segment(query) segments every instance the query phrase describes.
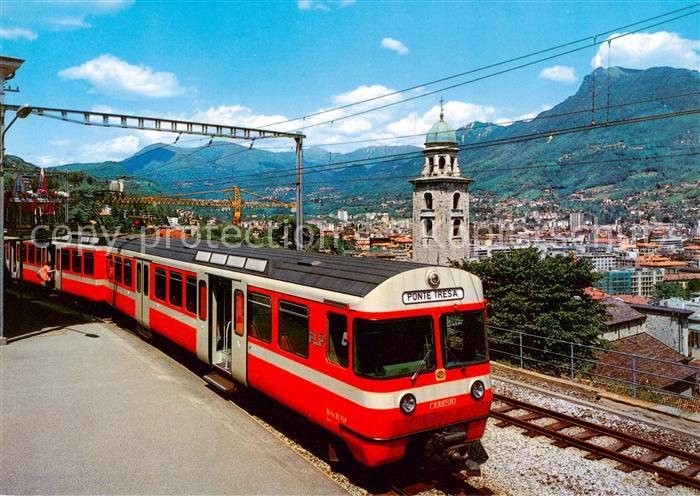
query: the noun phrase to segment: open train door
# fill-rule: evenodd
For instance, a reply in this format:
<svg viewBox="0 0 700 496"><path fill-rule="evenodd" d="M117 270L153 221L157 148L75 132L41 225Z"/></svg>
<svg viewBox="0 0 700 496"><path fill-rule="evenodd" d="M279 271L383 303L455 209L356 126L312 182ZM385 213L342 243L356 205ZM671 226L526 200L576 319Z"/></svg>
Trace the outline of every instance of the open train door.
<svg viewBox="0 0 700 496"><path fill-rule="evenodd" d="M210 329L212 356L211 362L214 367L227 374L241 384L247 385L247 352L245 314L246 286L241 281L210 275Z"/></svg>

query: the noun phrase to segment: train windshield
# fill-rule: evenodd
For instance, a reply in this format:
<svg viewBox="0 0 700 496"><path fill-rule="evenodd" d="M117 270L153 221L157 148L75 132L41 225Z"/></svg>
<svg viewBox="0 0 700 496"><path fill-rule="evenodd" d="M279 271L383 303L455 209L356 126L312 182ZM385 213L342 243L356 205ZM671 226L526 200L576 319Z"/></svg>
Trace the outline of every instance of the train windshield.
<svg viewBox="0 0 700 496"><path fill-rule="evenodd" d="M354 370L358 375L380 379L385 379L412 375L418 370L425 372L435 369L435 349L433 325L433 319L429 316L375 321L359 319L354 320Z"/></svg>
<svg viewBox="0 0 700 496"><path fill-rule="evenodd" d="M443 362L446 368L460 367L469 364L482 363L488 360L488 353L486 340L484 311L473 311L444 314L440 317L440 326L443 351Z"/></svg>

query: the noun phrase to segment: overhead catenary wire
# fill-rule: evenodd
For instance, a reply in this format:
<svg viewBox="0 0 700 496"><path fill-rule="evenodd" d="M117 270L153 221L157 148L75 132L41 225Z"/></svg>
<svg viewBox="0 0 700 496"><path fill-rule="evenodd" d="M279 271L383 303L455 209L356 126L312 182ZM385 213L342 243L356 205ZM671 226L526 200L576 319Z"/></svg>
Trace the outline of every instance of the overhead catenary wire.
<svg viewBox="0 0 700 496"><path fill-rule="evenodd" d="M700 95L700 92L695 91L680 94L646 99L612 105L612 108L618 108L647 103ZM556 118L591 112L589 108L584 109L538 116L536 118L540 120ZM494 127L504 127L502 122L501 124L485 123L471 126L470 130ZM223 155L216 160L218 161L235 156L247 151L247 149L239 149L230 154ZM510 120L507 124L530 122L534 120L533 118ZM425 135L425 133L415 134L395 137L390 139L412 138ZM332 164L324 165L309 165L305 166L305 171L312 171L316 168ZM339 143L334 144L348 144L369 142L371 140L358 140ZM246 174L234 176L236 178L244 178L249 176L260 177L260 173L254 174ZM197 178L197 181L203 181L210 180L214 181L220 179L220 177ZM180 157L166 164L170 166L188 157ZM276 173L287 170L292 171L296 169L290 168L262 174L263 176ZM180 180L172 182L176 184L191 182L191 180ZM169 171L170 173L184 170L181 168L177 167ZM214 161L208 161L201 165L212 163ZM371 141L382 140L386 138L379 138ZM267 150L267 148L258 148L258 150ZM235 145L230 143L224 143L230 146ZM407 153L423 153L416 151ZM335 162L336 165L343 162ZM234 178L232 175L228 178Z"/></svg>
<svg viewBox="0 0 700 496"><path fill-rule="evenodd" d="M543 138L618 126L643 122L654 120L693 115L700 113L700 108L625 119L605 123L589 124L567 128L549 130L506 138L456 146L456 148L463 151L524 142ZM363 167L394 162L399 159L418 158L423 155L423 149L413 152L391 154L379 157L343 161L332 164L320 164L313 166L308 166L304 172L308 173L329 172L333 171L344 170L355 167ZM239 181L245 177L241 175L215 179L199 179L188 182L206 181L210 184L216 184L233 180ZM264 184L269 185L269 180L285 178L294 174L279 174L285 169L275 172L264 178ZM259 179L262 174L254 174L253 176Z"/></svg>
<svg viewBox="0 0 700 496"><path fill-rule="evenodd" d="M294 129L295 133L320 126L374 112L415 100L447 91L469 84L481 81L527 67L580 51L603 43L596 40L592 43L549 56L541 58L465 81L457 83L424 93L379 106L342 116L334 117L334 119L306 125ZM649 28L664 24L678 19L697 14L700 10L696 10L655 24L650 25L610 38L610 41L616 40L622 38Z"/></svg>
<svg viewBox="0 0 700 496"><path fill-rule="evenodd" d="M595 37L599 37L653 21L698 7L700 3L696 3L628 24L610 29L596 34L587 36L551 47L539 50L505 60L468 70L455 74L380 95L339 106L307 114L297 117L268 124L260 127L265 128L318 116L375 101L436 84L507 64L515 62L563 48L582 43ZM662 23L670 22L685 16L685 15L662 21ZM651 26L647 26L639 29L648 29L648 27L655 27L658 23ZM691 15L698 12L696 11L686 15Z"/></svg>
<svg viewBox="0 0 700 496"><path fill-rule="evenodd" d="M505 172L534 169L555 168L564 168L576 166L601 165L618 163L621 162L649 161L681 157L692 157L700 155L700 151L696 152L691 152L660 155L644 157L630 157L600 160L570 162L533 164L518 166L470 169L468 173L493 172ZM335 180L309 181L307 184L321 184L351 182L366 182L367 178L342 178ZM410 175L391 175L377 176L373 178L374 180L393 179L406 179L415 178L415 174Z"/></svg>
<svg viewBox="0 0 700 496"><path fill-rule="evenodd" d="M660 25L698 13L700 10L691 10L700 6L700 2L638 21L604 31L596 34L516 57L427 82L416 85L396 91L333 108L282 121L261 126L261 129L272 126L300 120L304 123L307 118L359 105L416 89L424 87L514 62L584 42L590 39L599 37L676 14L680 12L685 12L684 14L649 25L643 26L633 31L619 35L611 39L624 37L639 31ZM301 129L305 129L322 125L375 111L407 101L411 101L473 82L531 65L538 62L531 62L473 80L463 82L386 105L346 116L342 116L326 122L304 125ZM165 144L158 147L154 147L142 153L131 158L149 153L169 146ZM542 61L565 55L573 52L569 51L553 55L538 61ZM577 51L587 48L591 45L586 45L572 51ZM42 115L46 117L53 117L48 115Z"/></svg>

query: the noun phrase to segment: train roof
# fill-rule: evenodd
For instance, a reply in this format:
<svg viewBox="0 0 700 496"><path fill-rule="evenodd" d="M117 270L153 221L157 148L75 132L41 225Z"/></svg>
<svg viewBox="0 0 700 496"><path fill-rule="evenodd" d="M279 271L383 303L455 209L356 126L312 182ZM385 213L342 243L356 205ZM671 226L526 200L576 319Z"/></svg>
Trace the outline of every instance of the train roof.
<svg viewBox="0 0 700 496"><path fill-rule="evenodd" d="M192 239L183 240L174 238L145 238L128 236L117 238L112 247L195 264L260 276L287 282L360 297L364 297L383 282L399 274L430 265L408 262L384 261L358 257L301 252L291 250L245 246L232 247L204 240L196 241Z"/></svg>

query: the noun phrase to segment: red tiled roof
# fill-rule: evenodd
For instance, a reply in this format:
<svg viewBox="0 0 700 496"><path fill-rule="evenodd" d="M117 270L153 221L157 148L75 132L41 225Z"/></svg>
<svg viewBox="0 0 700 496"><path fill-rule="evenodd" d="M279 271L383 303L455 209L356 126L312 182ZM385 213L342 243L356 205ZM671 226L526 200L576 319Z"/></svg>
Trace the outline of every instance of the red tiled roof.
<svg viewBox="0 0 700 496"><path fill-rule="evenodd" d="M624 302L628 304L647 304L651 301L651 297L632 295L620 294L615 296Z"/></svg>
<svg viewBox="0 0 700 496"><path fill-rule="evenodd" d="M683 390L690 388L700 370L682 363L687 358L650 335L645 333L640 333L632 336L611 342L614 351L604 353L597 357L598 363L594 369L594 374L611 379L632 383L633 379L633 355L637 355L635 362L637 384L645 385L659 389L672 389Z"/></svg>

